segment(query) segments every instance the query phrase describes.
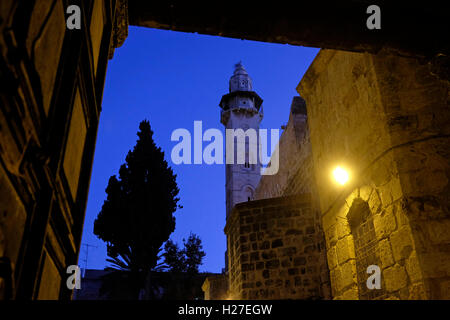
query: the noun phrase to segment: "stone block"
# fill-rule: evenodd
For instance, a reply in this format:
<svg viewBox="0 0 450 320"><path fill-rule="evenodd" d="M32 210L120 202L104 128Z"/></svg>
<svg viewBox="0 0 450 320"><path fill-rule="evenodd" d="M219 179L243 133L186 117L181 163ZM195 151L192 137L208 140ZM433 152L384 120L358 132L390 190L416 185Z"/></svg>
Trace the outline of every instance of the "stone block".
<svg viewBox="0 0 450 320"><path fill-rule="evenodd" d="M297 252L297 248L295 247L288 247L286 248L281 248L281 256L292 256Z"/></svg>
<svg viewBox="0 0 450 320"><path fill-rule="evenodd" d="M340 288L341 290L357 283L356 274L356 265L355 260L350 260L345 263L344 264L339 266L338 269L340 270L339 275L339 280Z"/></svg>
<svg viewBox="0 0 450 320"><path fill-rule="evenodd" d="M304 257L295 257L294 260L294 266L296 266L305 265L306 263L306 258Z"/></svg>
<svg viewBox="0 0 450 320"><path fill-rule="evenodd" d="M388 237L391 233L397 229L397 225L395 217L395 215L390 213L384 212L385 213L376 214L373 216L373 220L375 231L377 238L378 239L382 239Z"/></svg>
<svg viewBox="0 0 450 320"><path fill-rule="evenodd" d="M261 254L262 259L268 260L269 259L275 258L277 255L275 251L273 250L269 250L271 251L263 251Z"/></svg>
<svg viewBox="0 0 450 320"><path fill-rule="evenodd" d="M284 246L283 245L283 240L281 239L275 239L277 240L273 240L271 246L273 247L271 248L276 248Z"/></svg>
<svg viewBox="0 0 450 320"><path fill-rule="evenodd" d="M275 283L274 280L270 279L269 280L265 280L264 284L265 284L266 287L269 287L274 286Z"/></svg>
<svg viewBox="0 0 450 320"><path fill-rule="evenodd" d="M364 186L360 187L360 192L359 190L360 196L360 197L362 200L367 202L369 199L371 195L374 191L374 188L366 185L367 186Z"/></svg>
<svg viewBox="0 0 450 320"><path fill-rule="evenodd" d="M302 238L303 244L305 244L306 245L315 243L315 239L314 236L308 235L310 236L305 236Z"/></svg>
<svg viewBox="0 0 450 320"><path fill-rule="evenodd" d="M432 252L426 253L421 253L421 266L424 277L431 278L441 278L450 276L450 255L443 252L436 251Z"/></svg>
<svg viewBox="0 0 450 320"><path fill-rule="evenodd" d="M312 244L312 245L305 246L304 249L304 253L311 253L315 251L316 251L316 245Z"/></svg>
<svg viewBox="0 0 450 320"><path fill-rule="evenodd" d="M299 229L289 229L287 230L286 230L285 234L286 236L293 235L302 235L303 233L303 231Z"/></svg>
<svg viewBox="0 0 450 320"><path fill-rule="evenodd" d="M349 235L350 235L351 232L350 227L347 221L343 219L342 219L335 225L336 229L337 237L339 239L341 239Z"/></svg>
<svg viewBox="0 0 450 320"><path fill-rule="evenodd" d="M450 242L450 219L441 219L439 220L435 220L427 221L426 223L426 227L428 234L429 238L433 244L449 244Z"/></svg>
<svg viewBox="0 0 450 320"><path fill-rule="evenodd" d="M269 269L275 269L279 267L280 263L278 259L272 259L274 260L270 260L266 262L266 268Z"/></svg>
<svg viewBox="0 0 450 320"><path fill-rule="evenodd" d="M408 300L425 300L430 298L428 297L427 296L426 291L423 285L423 283L419 283L411 285L410 287ZM449 299L448 295L446 298L443 299Z"/></svg>
<svg viewBox="0 0 450 320"><path fill-rule="evenodd" d="M397 223L399 228L402 226L409 226L410 222L408 217L405 213L401 206L401 202L398 202L394 204L389 208L392 208L392 212L395 213Z"/></svg>
<svg viewBox="0 0 450 320"><path fill-rule="evenodd" d="M290 267L292 263L291 263L290 259L286 259L288 258L284 259L281 261L281 266L287 268L285 267Z"/></svg>
<svg viewBox="0 0 450 320"><path fill-rule="evenodd" d="M350 259L355 259L355 251L353 238L350 234L349 236L337 241L336 248L336 252L337 260L338 264L342 264Z"/></svg>
<svg viewBox="0 0 450 320"><path fill-rule="evenodd" d="M325 237L326 247L328 248L335 245L338 239L337 235L337 231L335 225L334 225L328 229L324 229L325 231Z"/></svg>
<svg viewBox="0 0 450 320"><path fill-rule="evenodd" d="M379 251L379 257L381 261L381 269L383 269L393 265L394 264L394 260L390 243L388 239L382 239L384 240L379 241L378 245Z"/></svg>
<svg viewBox="0 0 450 320"><path fill-rule="evenodd" d="M441 281L439 285L440 293L439 299L443 299L448 300L450 299L450 280L444 280L446 281Z"/></svg>
<svg viewBox="0 0 450 320"><path fill-rule="evenodd" d="M369 207L371 212L374 214L378 213L380 212L383 205L381 201L380 197L377 190L374 190L368 202Z"/></svg>
<svg viewBox="0 0 450 320"><path fill-rule="evenodd" d="M255 269L255 265L252 263L245 263L243 264L242 265L242 270L243 272L248 271L254 270Z"/></svg>
<svg viewBox="0 0 450 320"><path fill-rule="evenodd" d="M399 290L407 286L407 281L408 279L406 271L404 267L398 264L395 265L386 269L382 271L382 277L384 277L384 285L386 286L386 290L389 292L394 292Z"/></svg>
<svg viewBox="0 0 450 320"><path fill-rule="evenodd" d="M259 252L252 252L250 255L250 260L251 262L258 261L259 259Z"/></svg>
<svg viewBox="0 0 450 320"><path fill-rule="evenodd" d="M333 211L329 211L326 215L322 216L322 219L323 229L326 230L330 228L333 228L337 221ZM345 209L348 210L348 208L349 207L345 206Z"/></svg>
<svg viewBox="0 0 450 320"><path fill-rule="evenodd" d="M423 277L421 268L419 264L418 258L415 252L413 252L406 261L405 265L407 273L412 284L420 281L424 278Z"/></svg>
<svg viewBox="0 0 450 320"><path fill-rule="evenodd" d="M259 244L259 249L262 250L269 249L270 247L270 242L268 241L264 241Z"/></svg>
<svg viewBox="0 0 450 320"><path fill-rule="evenodd" d="M327 250L327 255L328 265L331 270L337 266L337 262L336 247L334 246Z"/></svg>
<svg viewBox="0 0 450 320"><path fill-rule="evenodd" d="M390 241L395 261L398 262L404 259L408 258L413 249L413 243L411 237L411 232L409 226L404 225L396 231L390 235Z"/></svg>
<svg viewBox="0 0 450 320"><path fill-rule="evenodd" d="M307 228L306 226L305 233L306 234L314 234L315 232L315 228L312 226L308 226Z"/></svg>
<svg viewBox="0 0 450 320"><path fill-rule="evenodd" d="M240 235L244 235L250 233L251 231L251 227L249 226L244 226L246 225L240 227Z"/></svg>
<svg viewBox="0 0 450 320"><path fill-rule="evenodd" d="M346 290L342 293L341 298L343 300L359 300L359 298L358 289L356 285L355 285L350 288Z"/></svg>
<svg viewBox="0 0 450 320"><path fill-rule="evenodd" d="M317 270L316 266L308 266L307 269L307 273L310 274L314 274L318 271Z"/></svg>
<svg viewBox="0 0 450 320"><path fill-rule="evenodd" d="M292 276L293 275L298 275L299 273L299 269L297 268L289 268L288 270L288 274Z"/></svg>

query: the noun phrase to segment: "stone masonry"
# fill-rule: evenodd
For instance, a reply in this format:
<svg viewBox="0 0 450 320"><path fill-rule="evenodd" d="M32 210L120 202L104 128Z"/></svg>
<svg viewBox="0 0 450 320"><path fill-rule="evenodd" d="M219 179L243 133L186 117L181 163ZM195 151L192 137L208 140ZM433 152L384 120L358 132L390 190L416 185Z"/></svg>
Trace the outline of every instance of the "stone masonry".
<svg viewBox="0 0 450 320"><path fill-rule="evenodd" d="M450 226L450 153L449 85L431 75L427 66L414 59L391 56L381 53L377 55L326 50L321 50L296 89L306 101L314 171L321 209L333 298L338 299L450 299L450 239L448 230ZM363 272L371 263L380 266L382 287L378 293L368 293L363 283L369 276ZM337 165L345 165L351 172L351 181L344 187L337 186L331 179L331 171Z"/></svg>
<svg viewBox="0 0 450 320"><path fill-rule="evenodd" d="M319 213L312 208L310 195L298 195L290 197L281 197L242 203L235 206L226 224L225 231L228 240L229 282L229 298L234 299L325 299L330 298L328 271L324 247L324 240L320 225Z"/></svg>
<svg viewBox="0 0 450 320"><path fill-rule="evenodd" d="M281 136L277 147L279 152L279 171L274 175L263 175L255 191L255 199L263 199L289 195L314 192L314 186L311 149L307 120L305 100L301 97L297 96L293 98L290 110L288 122Z"/></svg>
<svg viewBox="0 0 450 320"><path fill-rule="evenodd" d="M204 300L226 300L228 297L228 278L226 274L217 274L219 275L208 276L202 285L202 289L204 293Z"/></svg>

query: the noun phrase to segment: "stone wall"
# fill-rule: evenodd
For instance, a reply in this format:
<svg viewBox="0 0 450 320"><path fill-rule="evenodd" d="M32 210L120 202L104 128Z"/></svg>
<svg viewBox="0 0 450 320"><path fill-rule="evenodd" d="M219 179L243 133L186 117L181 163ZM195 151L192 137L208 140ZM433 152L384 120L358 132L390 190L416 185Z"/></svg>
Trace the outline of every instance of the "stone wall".
<svg viewBox="0 0 450 320"><path fill-rule="evenodd" d="M229 280L227 274L220 274L216 275L208 276L202 285L202 289L204 293L204 300L224 300L228 299L228 286Z"/></svg>
<svg viewBox="0 0 450 320"><path fill-rule="evenodd" d="M66 287L66 267L77 264L90 177L108 58L115 47L121 44L116 34L126 35L127 22L118 21L115 8L124 8L124 1L109 0L79 1L81 12L81 30L68 30L66 26L67 1L51 1L45 0L25 1L1 0L0 6L0 266L2 270L11 270L0 275L0 299L70 299L73 292Z"/></svg>
<svg viewBox="0 0 450 320"><path fill-rule="evenodd" d="M225 229L228 243L229 281L229 297L233 299L318 299L330 297L328 270L324 248L324 239L321 231L319 213L311 207L311 197L307 195L298 195L289 197L283 197L252 201L236 205L227 221Z"/></svg>
<svg viewBox="0 0 450 320"><path fill-rule="evenodd" d="M277 147L279 154L279 171L274 175L262 175L255 193L255 199L264 199L289 195L313 192L314 187L311 152L305 102L301 97L294 97L291 106L288 122L281 136Z"/></svg>
<svg viewBox="0 0 450 320"><path fill-rule="evenodd" d="M404 59L393 57L375 57L373 63L378 76L381 95L392 145L392 151L398 174L402 196L400 204L397 234L393 232L393 254L410 262L406 265L410 283L417 283L422 275L425 289L424 296L431 299L450 299L450 141L450 107L449 82L444 83L430 75L428 65L422 65L413 59ZM414 251L409 256L405 250L405 239L402 235L406 233L407 228L401 227L407 219L419 264L412 264L415 260ZM398 185L390 193L398 192Z"/></svg>
<svg viewBox="0 0 450 320"><path fill-rule="evenodd" d="M321 50L296 89L306 101L314 171L322 216L333 295L334 299L450 299L450 238L448 234L450 223L450 193L448 181L450 177L448 85L431 76L427 67L415 60L379 54L375 55L327 50ZM363 272L371 264L377 264L381 268L382 290L368 292L364 282L369 275ZM336 185L331 178L332 168L341 164L350 170L350 182L344 187Z"/></svg>

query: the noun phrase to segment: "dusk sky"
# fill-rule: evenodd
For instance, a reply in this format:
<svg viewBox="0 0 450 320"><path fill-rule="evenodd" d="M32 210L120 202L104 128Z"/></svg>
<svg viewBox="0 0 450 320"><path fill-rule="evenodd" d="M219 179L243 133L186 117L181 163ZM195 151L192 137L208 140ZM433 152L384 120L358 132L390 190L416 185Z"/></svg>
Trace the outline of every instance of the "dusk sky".
<svg viewBox="0 0 450 320"><path fill-rule="evenodd" d="M236 63L241 61L253 81L253 88L263 99L264 117L260 128L277 129L287 123L292 97L298 94L295 89L319 49L267 43L135 27L130 27L128 37L123 46L115 50L114 58L109 61L107 73L86 214L79 265L85 268L86 244L97 247L89 247L87 269L103 269L106 265L106 245L93 234L93 223L106 197L105 189L110 176L118 173L120 165L124 163L127 152L136 144L139 123L145 119L150 121L156 143L165 153L165 157L177 176L181 209L176 212L176 229L170 238L182 245L182 239L188 237L190 232L196 233L201 238L206 255L199 271L220 272L224 266L224 253L226 249L226 238L223 231L225 224L225 165L208 165L174 165L170 158L172 148L177 144L169 139L176 128L185 128L193 134L194 121L199 120L203 121L203 132L210 128L217 128L223 131L223 126L220 122L220 109L218 105L222 96L228 92L228 82Z"/></svg>

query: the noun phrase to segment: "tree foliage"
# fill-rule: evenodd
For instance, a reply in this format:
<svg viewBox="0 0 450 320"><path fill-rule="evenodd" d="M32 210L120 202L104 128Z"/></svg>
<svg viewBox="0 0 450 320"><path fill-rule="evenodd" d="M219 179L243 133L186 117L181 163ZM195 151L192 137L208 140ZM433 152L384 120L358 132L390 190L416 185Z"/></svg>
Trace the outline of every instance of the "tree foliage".
<svg viewBox="0 0 450 320"><path fill-rule="evenodd" d="M206 255L202 249L201 239L196 235L191 233L187 241L185 243L183 238L184 245L184 249L186 269L186 273L196 274L199 272L198 268L202 263L203 257Z"/></svg>
<svg viewBox="0 0 450 320"><path fill-rule="evenodd" d="M191 274L197 274L199 270L198 269L202 262L205 253L202 249L201 239L195 234L191 233L187 241L183 239L184 248L180 250L177 244L170 240L166 242L164 247L165 251L162 255L164 258L164 262L167 266L170 271L175 272L185 272Z"/></svg>
<svg viewBox="0 0 450 320"><path fill-rule="evenodd" d="M168 240L163 247L165 251L163 255L164 259L164 264L168 267L169 271L177 273L185 272L185 258L183 250L180 250L179 246L171 240Z"/></svg>
<svg viewBox="0 0 450 320"><path fill-rule="evenodd" d="M179 190L176 181L176 177L164 158L164 152L154 143L152 130L147 120L140 122L137 142L133 149L128 152L125 163L120 167L118 179L115 175L110 177L106 191L107 197L94 223L94 234L107 243L107 252L113 268L130 271L135 274L140 274L141 281L149 271L157 266L159 249L175 229L175 218L173 214L177 208Z"/></svg>

